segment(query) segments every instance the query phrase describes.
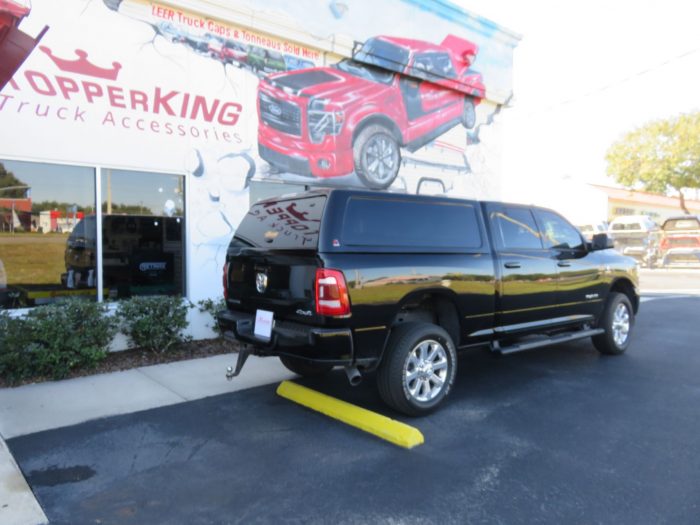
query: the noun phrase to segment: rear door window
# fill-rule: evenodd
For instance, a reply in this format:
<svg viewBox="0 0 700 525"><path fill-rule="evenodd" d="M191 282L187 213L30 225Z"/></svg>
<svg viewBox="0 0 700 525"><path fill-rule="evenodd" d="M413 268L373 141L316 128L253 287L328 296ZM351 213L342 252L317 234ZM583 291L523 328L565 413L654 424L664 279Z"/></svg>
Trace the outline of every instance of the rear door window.
<svg viewBox="0 0 700 525"><path fill-rule="evenodd" d="M283 199L276 201L266 201L253 205L242 221L235 234L235 238L251 246L273 249L316 249L318 245L318 239L321 221L326 199L326 195L316 195L307 197Z"/></svg>
<svg viewBox="0 0 700 525"><path fill-rule="evenodd" d="M480 248L482 244L481 231L474 204L462 201L446 202L421 202L410 200L388 199L365 197L351 197L348 201L342 227L342 243L347 246L392 247L414 249L455 249L460 250Z"/></svg>

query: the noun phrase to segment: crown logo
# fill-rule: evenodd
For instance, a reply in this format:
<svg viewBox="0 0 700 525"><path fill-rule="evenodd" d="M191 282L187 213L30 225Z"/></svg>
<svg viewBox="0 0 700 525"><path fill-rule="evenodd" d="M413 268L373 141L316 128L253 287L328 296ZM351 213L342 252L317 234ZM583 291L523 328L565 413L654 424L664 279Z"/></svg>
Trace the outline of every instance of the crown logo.
<svg viewBox="0 0 700 525"><path fill-rule="evenodd" d="M111 69L100 67L91 63L88 59L86 51L79 49L75 49L75 54L78 58L74 60L67 59L63 59L54 55L51 49L45 46L39 46L39 49L43 52L54 62L57 67L63 71L89 76L110 80L116 80L122 65L118 62L113 62Z"/></svg>

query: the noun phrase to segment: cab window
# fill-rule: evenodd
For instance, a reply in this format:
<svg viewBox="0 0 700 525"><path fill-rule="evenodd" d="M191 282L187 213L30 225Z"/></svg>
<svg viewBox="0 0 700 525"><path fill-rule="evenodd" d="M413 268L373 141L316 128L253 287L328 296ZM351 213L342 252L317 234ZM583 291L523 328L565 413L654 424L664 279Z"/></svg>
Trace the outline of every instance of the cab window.
<svg viewBox="0 0 700 525"><path fill-rule="evenodd" d="M510 249L542 249L542 244L537 226L531 211L527 208L511 207L499 207L490 213L490 221L497 241L501 248Z"/></svg>
<svg viewBox="0 0 700 525"><path fill-rule="evenodd" d="M538 219L540 223L542 232L542 237L546 248L569 249L579 249L583 248L583 240L578 230L567 221L560 216L550 211L544 210L537 210Z"/></svg>
<svg viewBox="0 0 700 525"><path fill-rule="evenodd" d="M421 78L428 80L439 80L445 78L455 78L456 74L449 55L445 53L425 53L416 55L411 71L412 75Z"/></svg>

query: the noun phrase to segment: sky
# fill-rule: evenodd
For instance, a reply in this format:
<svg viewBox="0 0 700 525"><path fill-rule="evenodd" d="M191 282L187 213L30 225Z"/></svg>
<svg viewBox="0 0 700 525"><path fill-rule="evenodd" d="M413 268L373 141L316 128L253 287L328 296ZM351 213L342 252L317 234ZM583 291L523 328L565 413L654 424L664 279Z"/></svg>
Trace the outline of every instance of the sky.
<svg viewBox="0 0 700 525"><path fill-rule="evenodd" d="M561 180L613 184L606 176L605 151L625 133L650 121L700 109L700 3L677 0L554 1L550 0L454 0L457 4L523 36L514 56L514 107L502 113L506 136L504 154L504 198L512 198L509 193L520 196L520 200L536 200L543 187L557 187Z"/></svg>

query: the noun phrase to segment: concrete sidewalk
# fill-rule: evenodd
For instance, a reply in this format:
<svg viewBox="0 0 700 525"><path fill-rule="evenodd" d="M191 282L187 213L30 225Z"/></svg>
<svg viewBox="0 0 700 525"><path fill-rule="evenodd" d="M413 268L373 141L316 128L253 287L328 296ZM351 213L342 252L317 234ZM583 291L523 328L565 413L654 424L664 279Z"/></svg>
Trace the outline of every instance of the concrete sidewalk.
<svg viewBox="0 0 700 525"><path fill-rule="evenodd" d="M242 375L229 382L225 378L226 367L234 365L237 355L226 354L212 357L138 368L130 370L60 381L26 385L15 388L0 389L0 523L10 525L14 524L31 525L47 523L45 516L3 440L36 432L72 425L99 418L123 414L185 402L280 381L294 376L277 359L249 357Z"/></svg>

